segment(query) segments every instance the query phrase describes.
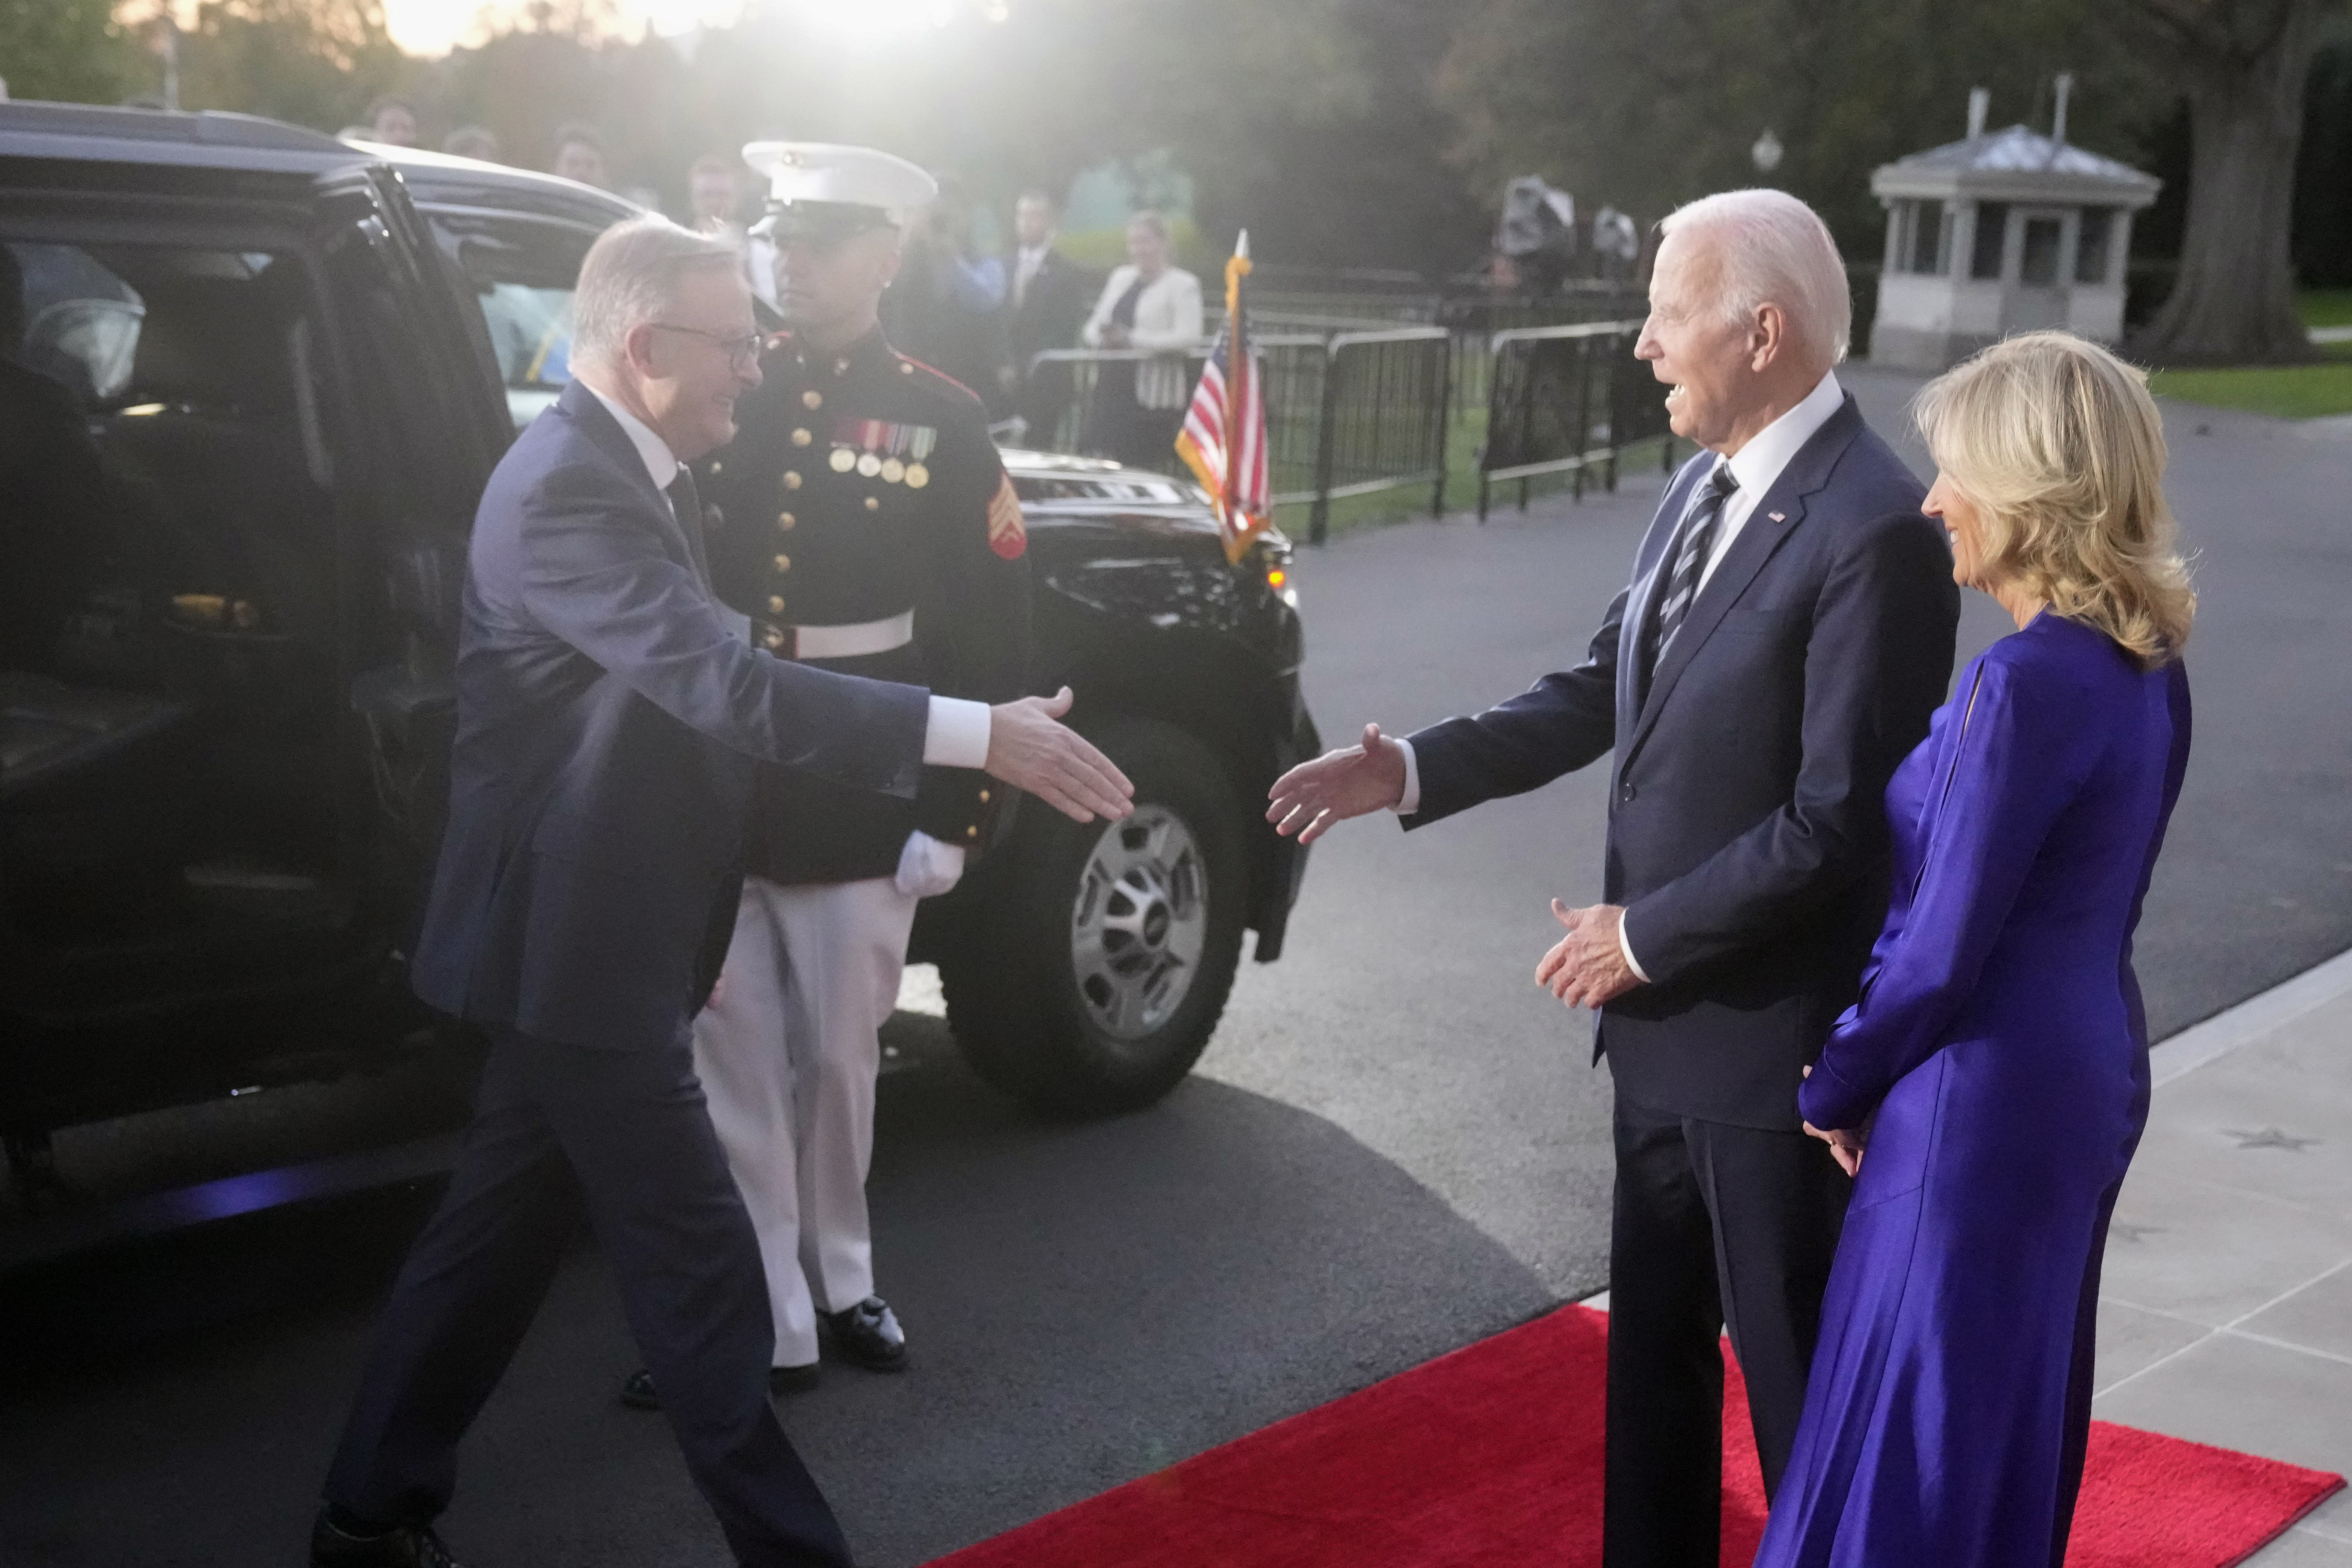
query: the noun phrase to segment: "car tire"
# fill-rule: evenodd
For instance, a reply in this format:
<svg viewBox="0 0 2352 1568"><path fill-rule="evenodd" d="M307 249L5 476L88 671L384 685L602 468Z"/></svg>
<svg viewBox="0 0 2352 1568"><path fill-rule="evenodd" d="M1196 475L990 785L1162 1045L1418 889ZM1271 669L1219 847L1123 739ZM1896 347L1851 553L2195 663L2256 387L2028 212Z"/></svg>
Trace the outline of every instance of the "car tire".
<svg viewBox="0 0 2352 1568"><path fill-rule="evenodd" d="M1157 1102L1190 1072L1221 1017L1238 963L1248 894L1243 807L1213 753L1183 731L1158 721L1124 721L1091 737L1135 784L1135 814L1124 822L1078 824L1034 802L1024 802L986 914L940 967L950 1026L967 1060L990 1083L1050 1113L1092 1116L1130 1111Z"/></svg>

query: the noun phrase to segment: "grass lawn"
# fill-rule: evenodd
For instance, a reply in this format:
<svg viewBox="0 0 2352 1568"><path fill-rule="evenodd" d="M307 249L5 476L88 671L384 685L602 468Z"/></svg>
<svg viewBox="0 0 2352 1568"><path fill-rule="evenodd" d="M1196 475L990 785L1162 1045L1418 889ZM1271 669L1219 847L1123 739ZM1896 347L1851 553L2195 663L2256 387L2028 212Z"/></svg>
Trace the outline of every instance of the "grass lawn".
<svg viewBox="0 0 2352 1568"><path fill-rule="evenodd" d="M1470 408L1449 426L1444 505L1448 513L1474 510L1477 500L1477 453L1484 441L1487 412L1483 406ZM1331 502L1328 529L1334 535L1354 527L1391 522L1429 515L1431 489L1426 482ZM1304 544L1308 539L1312 505L1302 503L1276 507L1275 521L1293 541ZM1657 465L1660 456L1657 442L1649 441L1626 448L1620 460L1621 475ZM1572 475L1541 477L1530 482L1530 498L1566 493L1571 488ZM1490 512L1502 512L1517 507L1518 485L1516 481L1496 485L1490 499ZM1597 470L1587 477L1587 490L1600 488L1604 474ZM1678 456L1689 455L1686 443Z"/></svg>
<svg viewBox="0 0 2352 1568"><path fill-rule="evenodd" d="M2299 295L2301 312L2305 324L2312 327L2352 326L2352 289L2305 290Z"/></svg>
<svg viewBox="0 0 2352 1568"><path fill-rule="evenodd" d="M2325 361L2308 365L2159 371L2150 376L2149 388L2159 396L2293 419L2308 418L2352 413L2352 343L2326 344ZM2341 295L2352 315L2352 290ZM2305 296L2307 312L2312 296Z"/></svg>

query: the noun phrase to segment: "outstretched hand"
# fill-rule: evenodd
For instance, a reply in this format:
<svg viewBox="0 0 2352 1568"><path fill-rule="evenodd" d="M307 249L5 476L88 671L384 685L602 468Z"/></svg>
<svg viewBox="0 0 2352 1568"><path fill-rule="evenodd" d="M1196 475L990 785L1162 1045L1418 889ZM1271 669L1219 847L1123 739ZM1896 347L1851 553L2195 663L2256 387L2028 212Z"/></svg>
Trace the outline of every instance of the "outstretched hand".
<svg viewBox="0 0 2352 1568"><path fill-rule="evenodd" d="M997 779L1030 793L1079 823L1090 822L1097 816L1116 821L1131 815L1133 785L1095 746L1059 721L1075 701L1066 685L1052 699L1031 697L992 706L985 772Z"/></svg>
<svg viewBox="0 0 2352 1568"><path fill-rule="evenodd" d="M1560 899L1552 900L1552 912L1570 933L1546 952L1536 970L1536 981L1570 1007L1598 1008L1643 983L1626 962L1620 932L1623 916L1622 907L1607 904L1571 910Z"/></svg>
<svg viewBox="0 0 2352 1568"><path fill-rule="evenodd" d="M1284 836L1296 835L1302 844L1311 844L1340 821L1397 805L1402 800L1406 780L1403 750L1372 723L1366 726L1360 744L1335 750L1290 769L1270 788L1266 819Z"/></svg>
<svg viewBox="0 0 2352 1568"><path fill-rule="evenodd" d="M1851 1178L1857 1177L1865 1149L1865 1140L1862 1132L1850 1130L1821 1130L1808 1121L1801 1124L1807 1135L1824 1142L1842 1170ZM1810 1078L1812 1069L1810 1065L1802 1068L1803 1077Z"/></svg>

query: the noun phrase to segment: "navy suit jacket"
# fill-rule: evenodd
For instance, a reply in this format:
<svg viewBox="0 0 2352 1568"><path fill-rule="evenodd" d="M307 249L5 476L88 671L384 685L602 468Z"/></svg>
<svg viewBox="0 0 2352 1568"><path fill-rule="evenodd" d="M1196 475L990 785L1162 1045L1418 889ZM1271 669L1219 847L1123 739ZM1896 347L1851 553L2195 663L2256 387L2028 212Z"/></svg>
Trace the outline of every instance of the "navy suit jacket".
<svg viewBox="0 0 2352 1568"><path fill-rule="evenodd" d="M1615 750L1603 897L1623 907L1631 947L1652 981L1605 1006L1595 1035L1622 1095L1656 1111L1765 1129L1797 1129L1796 1089L1838 1015L1851 1004L1887 901L1885 789L1896 765L1924 737L1950 679L1958 608L1947 539L1919 510L1924 489L1894 452L1865 426L1850 395L1759 500L1642 690L1636 647L1663 585L1664 560L1690 494L1718 460L1703 450L1675 475L1639 549L1631 584L1615 597L1581 664L1482 714L1446 721L1413 734L1422 802L1404 825L1416 829L1484 800L1529 791Z"/></svg>
<svg viewBox="0 0 2352 1568"><path fill-rule="evenodd" d="M709 592L699 540L688 537L617 421L577 383L520 436L495 469L478 510L463 602L449 818L411 975L419 996L444 1012L562 1043L625 1047L671 1044L695 1000L698 956L715 921L730 915L756 760L785 763L851 786L912 798L919 781L929 706L923 689L853 679L778 659L730 634L727 614Z"/></svg>

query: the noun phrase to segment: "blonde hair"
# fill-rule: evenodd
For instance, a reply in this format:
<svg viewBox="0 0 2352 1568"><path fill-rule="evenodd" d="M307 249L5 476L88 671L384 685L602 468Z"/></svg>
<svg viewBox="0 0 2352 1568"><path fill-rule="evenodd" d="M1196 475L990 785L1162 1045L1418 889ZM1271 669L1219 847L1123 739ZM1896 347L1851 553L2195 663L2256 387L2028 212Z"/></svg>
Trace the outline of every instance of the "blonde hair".
<svg viewBox="0 0 2352 1568"><path fill-rule="evenodd" d="M1662 237L1685 229L1715 231L1720 237L1717 309L1727 324L1738 329L1750 325L1762 304L1778 304L1808 353L1828 366L1842 363L1848 353L1853 309L1847 277L1835 240L1822 219L1805 202L1779 189L1749 188L1709 195L1677 208L1658 224Z"/></svg>
<svg viewBox="0 0 2352 1568"><path fill-rule="evenodd" d="M2168 455L2160 416L2146 386L2146 375L2105 349L2064 331L2026 333L1994 343L1927 385L1914 403L1914 416L1940 469L1979 510L1986 572L2013 578L2053 612L2102 631L2151 669L2177 658L2190 632L2197 600L2178 546L2178 526L2160 487Z"/></svg>

